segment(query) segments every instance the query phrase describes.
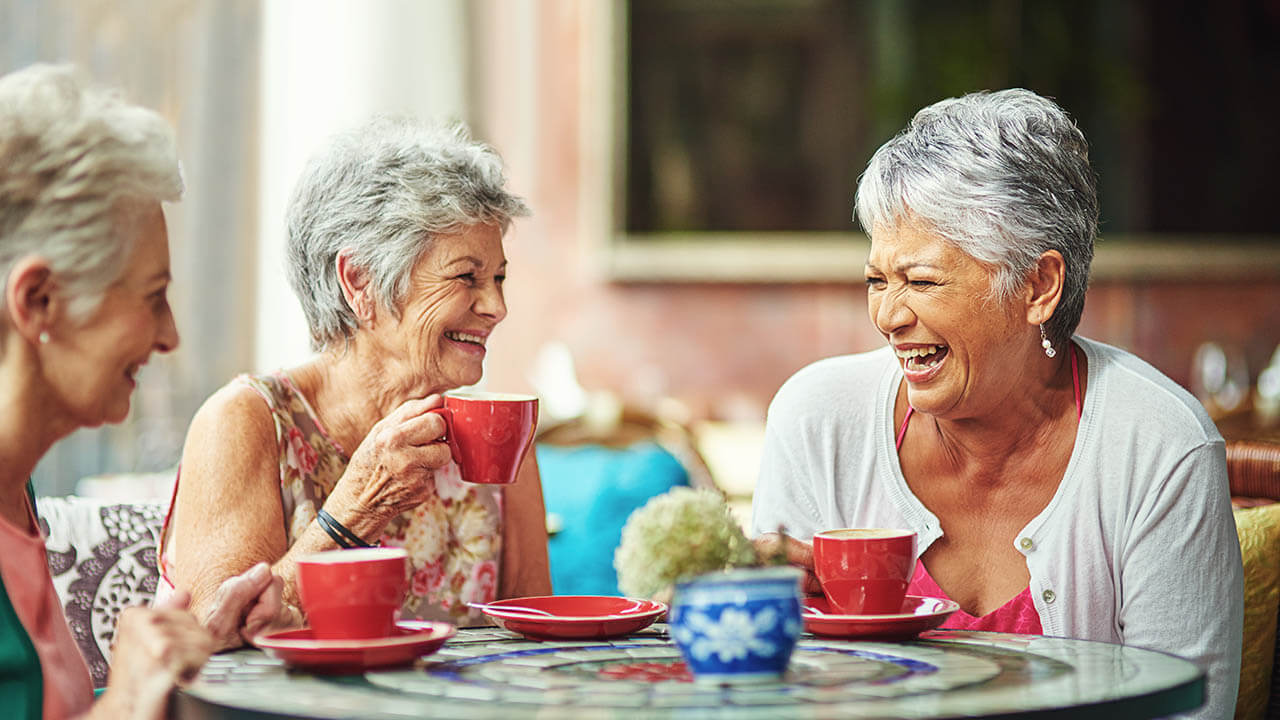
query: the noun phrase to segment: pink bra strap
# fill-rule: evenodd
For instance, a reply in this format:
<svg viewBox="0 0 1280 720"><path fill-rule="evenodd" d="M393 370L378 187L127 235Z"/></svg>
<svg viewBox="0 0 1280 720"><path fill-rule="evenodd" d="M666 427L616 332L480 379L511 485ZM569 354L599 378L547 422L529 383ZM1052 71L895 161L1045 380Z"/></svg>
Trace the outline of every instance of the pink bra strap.
<svg viewBox="0 0 1280 720"><path fill-rule="evenodd" d="M904 419L900 429L897 435L895 447L900 450L910 418L914 412L914 408L908 404L908 409L904 417Z"/></svg>
<svg viewBox="0 0 1280 720"><path fill-rule="evenodd" d="M1078 420L1082 415L1083 410L1080 389L1077 353L1073 345L1071 349L1071 361L1073 388L1075 405L1077 409ZM900 450L910 418L914 412L914 408L908 404L908 409L896 438L895 447Z"/></svg>

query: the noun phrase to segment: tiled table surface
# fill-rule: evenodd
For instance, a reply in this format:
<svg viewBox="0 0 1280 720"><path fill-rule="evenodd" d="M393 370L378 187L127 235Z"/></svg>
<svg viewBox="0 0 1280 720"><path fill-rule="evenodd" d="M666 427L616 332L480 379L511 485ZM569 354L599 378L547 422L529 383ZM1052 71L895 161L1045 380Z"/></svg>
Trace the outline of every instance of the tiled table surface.
<svg viewBox="0 0 1280 720"><path fill-rule="evenodd" d="M198 681L175 699L176 718L276 717L393 719L430 717L485 718L539 717L642 718L673 717L792 718L859 717L932 718L1009 714L1087 706L1090 719L1155 717L1198 706L1204 680L1192 663L1160 653L1100 643L1033 636L941 631L910 642L847 641L804 636L782 683L714 687L671 677L670 666L681 658L660 624L635 635L610 641L537 642L497 629L464 629L438 652L409 666L350 676L328 676L290 670L254 649L212 657Z"/></svg>

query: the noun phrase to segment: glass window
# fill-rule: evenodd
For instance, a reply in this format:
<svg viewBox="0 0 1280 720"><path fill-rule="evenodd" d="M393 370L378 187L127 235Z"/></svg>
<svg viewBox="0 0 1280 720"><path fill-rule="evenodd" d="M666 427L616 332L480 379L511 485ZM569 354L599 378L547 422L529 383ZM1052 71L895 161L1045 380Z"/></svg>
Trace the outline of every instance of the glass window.
<svg viewBox="0 0 1280 720"><path fill-rule="evenodd" d="M873 151L902 127L916 110L939 99L975 90L1022 86L1055 98L1074 116L1091 143L1091 158L1099 176L1103 234L1277 233L1271 197L1280 149L1273 126L1280 108L1280 11L1260 0L1236 3L1082 2L873 0L647 0L626 4L626 121L621 222L625 233L849 231L856 180Z"/></svg>

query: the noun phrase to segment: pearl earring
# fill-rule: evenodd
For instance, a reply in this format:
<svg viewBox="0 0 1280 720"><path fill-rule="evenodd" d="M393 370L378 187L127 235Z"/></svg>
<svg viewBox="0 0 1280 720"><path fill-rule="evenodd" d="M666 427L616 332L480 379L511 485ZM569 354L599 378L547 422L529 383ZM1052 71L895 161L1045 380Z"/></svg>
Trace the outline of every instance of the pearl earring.
<svg viewBox="0 0 1280 720"><path fill-rule="evenodd" d="M47 330L43 330L45 331L41 331L38 337L38 341L42 344L47 344L50 340L50 336Z"/></svg>
<svg viewBox="0 0 1280 720"><path fill-rule="evenodd" d="M1052 358L1056 355L1056 351L1052 346L1051 342L1048 338L1043 324L1040 324L1039 328L1041 337L1041 344L1047 357Z"/></svg>

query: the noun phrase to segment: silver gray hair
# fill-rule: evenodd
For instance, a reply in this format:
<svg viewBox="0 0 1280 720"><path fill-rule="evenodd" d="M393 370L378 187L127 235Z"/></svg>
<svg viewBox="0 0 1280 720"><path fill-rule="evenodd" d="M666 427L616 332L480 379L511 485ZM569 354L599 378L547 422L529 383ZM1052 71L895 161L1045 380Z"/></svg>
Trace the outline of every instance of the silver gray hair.
<svg viewBox="0 0 1280 720"><path fill-rule="evenodd" d="M359 320L347 303L337 277L336 257L345 250L351 263L369 273L377 302L398 317L409 289L410 271L438 236L479 224L496 224L505 235L513 218L530 214L522 199L506 191L503 161L491 147L473 140L462 123L425 123L406 118L380 117L357 129L336 136L326 148L311 158L299 178L287 212L287 273L307 319L314 349L324 349L352 337Z"/></svg>
<svg viewBox="0 0 1280 720"><path fill-rule="evenodd" d="M878 149L858 183L855 217L869 234L878 226L892 227L901 222L921 222L968 255L996 268L991 297L1005 300L1018 291L1045 251L1058 250L1066 261L1063 295L1053 316L1045 324L1046 333L1056 346L1068 341L1082 316L1098 222L1097 179L1089 164L1087 140L1066 112L1052 101L1026 89L1010 89L946 99L920 110L902 132Z"/></svg>
<svg viewBox="0 0 1280 720"><path fill-rule="evenodd" d="M34 253L46 259L66 294L72 318L83 319L99 306L104 291L120 278L135 239L131 227L137 203L173 201L182 197L183 184L171 125L153 111L126 103L115 90L92 85L71 66L35 65L0 77L0 271L6 279L16 260Z"/></svg>

